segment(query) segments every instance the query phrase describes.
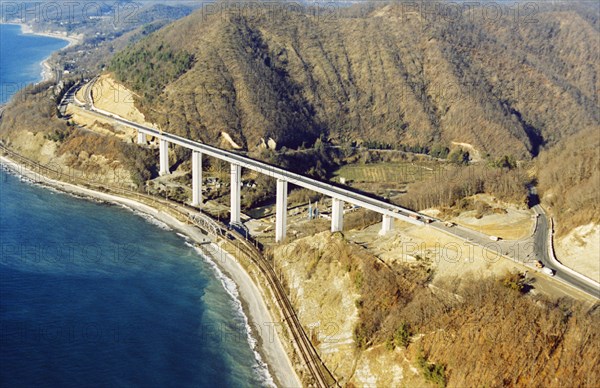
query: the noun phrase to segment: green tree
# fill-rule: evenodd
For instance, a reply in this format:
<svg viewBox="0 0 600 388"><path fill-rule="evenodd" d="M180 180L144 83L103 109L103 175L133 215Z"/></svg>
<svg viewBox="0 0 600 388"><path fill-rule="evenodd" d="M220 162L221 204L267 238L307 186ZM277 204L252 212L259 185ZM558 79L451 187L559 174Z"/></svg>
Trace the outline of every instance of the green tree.
<svg viewBox="0 0 600 388"><path fill-rule="evenodd" d="M453 163L460 164L468 164L469 160L469 153L459 148L453 150L448 156L449 161Z"/></svg>

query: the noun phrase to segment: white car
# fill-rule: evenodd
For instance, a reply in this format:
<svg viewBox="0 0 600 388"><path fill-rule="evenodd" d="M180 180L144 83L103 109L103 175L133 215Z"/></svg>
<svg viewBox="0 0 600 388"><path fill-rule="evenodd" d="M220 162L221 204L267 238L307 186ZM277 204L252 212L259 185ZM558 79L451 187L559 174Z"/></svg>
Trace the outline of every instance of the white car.
<svg viewBox="0 0 600 388"><path fill-rule="evenodd" d="M550 276L554 276L555 272L554 270L548 267L544 267L541 271L546 274Z"/></svg>

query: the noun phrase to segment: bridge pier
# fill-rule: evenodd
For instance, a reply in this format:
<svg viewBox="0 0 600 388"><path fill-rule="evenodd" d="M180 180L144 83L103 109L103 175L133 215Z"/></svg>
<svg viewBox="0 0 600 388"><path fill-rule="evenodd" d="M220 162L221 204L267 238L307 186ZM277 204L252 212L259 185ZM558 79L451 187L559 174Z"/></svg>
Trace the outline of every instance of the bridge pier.
<svg viewBox="0 0 600 388"><path fill-rule="evenodd" d="M170 173L169 171L168 150L168 141L163 139L160 139L159 146L160 160L159 167L160 167L159 171L159 175L166 175Z"/></svg>
<svg viewBox="0 0 600 388"><path fill-rule="evenodd" d="M237 224L241 223L241 166L233 163L231 163L230 168L231 168L230 181L231 191L230 195L231 199L230 224Z"/></svg>
<svg viewBox="0 0 600 388"><path fill-rule="evenodd" d="M343 212L344 202L341 200L336 198L332 198L332 205L331 232L341 232L343 229Z"/></svg>
<svg viewBox="0 0 600 388"><path fill-rule="evenodd" d="M288 182L279 178L277 181L276 208L276 221L275 238L276 242L279 242L286 238L287 210L287 196Z"/></svg>
<svg viewBox="0 0 600 388"><path fill-rule="evenodd" d="M263 162L244 156L172 134L153 127L139 125L125 119L94 108L93 105L87 109L93 109L95 113L112 120L131 129L131 134L137 134L137 141L147 140L148 136L159 139L159 175L169 174L169 143L212 157L231 164L232 179L231 192L231 221L238 224L241 220L241 165L255 172L288 182L292 182L296 185L332 198L332 213L331 230L335 232L343 230L343 209L344 201L380 214L389 214L392 218L420 226L432 221L417 213L409 210L368 196L349 189L343 189L334 185L324 183L280 168L276 168ZM196 195L192 195L192 201L198 204L202 202L201 191L201 160L196 158L197 167L193 173L196 178L196 185L192 181L194 191ZM393 227L393 221L385 217L382 223L382 232L386 232ZM283 215L280 219L280 226L276 237L282 238L286 235ZM89 97L90 91L88 86L85 96ZM280 194L280 203L284 203L284 198Z"/></svg>
<svg viewBox="0 0 600 388"><path fill-rule="evenodd" d="M202 153L198 151L193 150L192 155L192 206L198 206L202 204Z"/></svg>
<svg viewBox="0 0 600 388"><path fill-rule="evenodd" d="M146 144L146 137L144 133L138 130L137 135L137 144Z"/></svg>
<svg viewBox="0 0 600 388"><path fill-rule="evenodd" d="M382 227L380 232L379 233L380 235L384 235L391 231L393 228L393 221L394 221L392 217L388 215L383 215L382 218Z"/></svg>

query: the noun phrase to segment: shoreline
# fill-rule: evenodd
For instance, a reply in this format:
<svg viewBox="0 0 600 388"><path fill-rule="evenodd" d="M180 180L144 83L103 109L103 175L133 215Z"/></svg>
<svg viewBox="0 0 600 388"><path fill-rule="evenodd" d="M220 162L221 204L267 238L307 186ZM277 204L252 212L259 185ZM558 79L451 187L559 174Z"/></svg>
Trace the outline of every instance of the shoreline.
<svg viewBox="0 0 600 388"><path fill-rule="evenodd" d="M37 32L33 30L31 26L25 23L11 22L0 22L0 24L20 26L22 35L35 35L48 37L63 40L69 42L66 46L52 53L46 58L39 63L42 69L40 74L42 79L36 83L48 82L54 79L54 71L48 62L54 53L64 50L79 44L83 41L83 35L71 35L50 31L43 31Z"/></svg>
<svg viewBox="0 0 600 388"><path fill-rule="evenodd" d="M302 385L289 357L283 346L280 336L274 328L278 324L271 314L261 291L244 268L233 255L223 249L209 237L203 234L197 227L183 223L169 213L160 211L152 206L124 197L109 193L102 192L46 177L18 163L6 156L0 155L0 163L18 175L31 179L33 183L47 189L52 189L90 201L99 201L125 207L151 217L165 224L188 239L202 247L210 245L210 252L194 247L199 259L209 262L215 272L221 271L225 277L235 283L236 292L232 293L218 276L226 292L241 305L241 312L247 322L248 334L247 340L251 350L256 353L255 362L266 369L265 382L273 386L273 381L285 387L301 387ZM211 240L211 244L206 244L207 237Z"/></svg>
<svg viewBox="0 0 600 388"><path fill-rule="evenodd" d="M21 27L21 33L24 35L36 35L59 39L67 41L68 45L61 49L61 50L69 48L82 42L83 36L79 34L77 35L69 35L66 33L62 33L54 31L34 31L32 27L26 23L12 22L0 22L0 24L11 25L16 25Z"/></svg>

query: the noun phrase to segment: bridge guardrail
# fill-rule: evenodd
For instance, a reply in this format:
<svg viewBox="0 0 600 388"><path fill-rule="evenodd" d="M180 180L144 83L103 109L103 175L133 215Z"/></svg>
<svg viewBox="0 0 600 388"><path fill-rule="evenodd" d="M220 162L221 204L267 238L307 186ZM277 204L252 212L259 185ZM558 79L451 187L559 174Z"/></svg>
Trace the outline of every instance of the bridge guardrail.
<svg viewBox="0 0 600 388"><path fill-rule="evenodd" d="M324 194L371 210L381 214L420 226L426 223L420 218L429 218L417 212L352 191L344 187L339 187L329 182L322 182L281 168L264 162L252 159L206 144L193 141L170 133L164 132L159 129L144 126L130 121L114 113L96 107L91 96L91 88L98 77L96 77L86 85L86 100L89 100L89 110L113 119L121 124L152 135L164 137L169 142L191 149L197 150L218 158L270 176L277 177L286 181Z"/></svg>

